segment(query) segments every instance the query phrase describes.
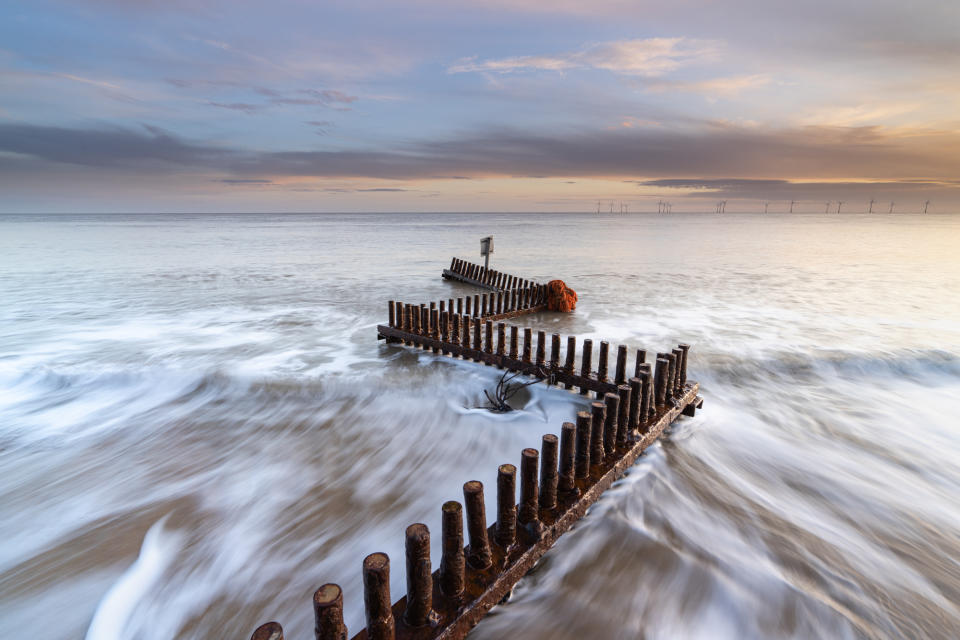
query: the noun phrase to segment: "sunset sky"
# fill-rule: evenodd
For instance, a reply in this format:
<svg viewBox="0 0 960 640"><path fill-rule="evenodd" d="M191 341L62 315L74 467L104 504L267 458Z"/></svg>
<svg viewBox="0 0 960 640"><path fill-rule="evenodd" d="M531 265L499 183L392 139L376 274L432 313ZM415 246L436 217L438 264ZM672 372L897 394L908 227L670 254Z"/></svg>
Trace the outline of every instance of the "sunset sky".
<svg viewBox="0 0 960 640"><path fill-rule="evenodd" d="M611 0L414 1L72 0L16 0L0 4L0 212L281 211L587 211L623 201L634 211L656 211L659 199L671 200L674 211L712 211L719 199L729 199L727 211L783 211L794 198L797 211L824 211L826 201L844 201L844 211L865 210L873 197L876 210L918 211L929 198L932 211L956 211L960 206L960 1L831 0L786 3L757 0L634 2Z"/></svg>

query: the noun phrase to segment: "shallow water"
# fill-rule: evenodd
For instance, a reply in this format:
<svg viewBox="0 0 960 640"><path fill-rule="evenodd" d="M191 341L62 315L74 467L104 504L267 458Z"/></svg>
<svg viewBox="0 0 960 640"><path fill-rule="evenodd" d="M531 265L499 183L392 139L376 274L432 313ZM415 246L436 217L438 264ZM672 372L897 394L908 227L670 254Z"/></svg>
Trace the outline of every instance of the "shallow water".
<svg viewBox="0 0 960 640"><path fill-rule="evenodd" d="M681 341L692 344L689 376L702 384L704 411L678 422L519 585L510 604L498 607L471 634L476 638L946 638L960 637L960 254L960 216L520 215L370 215L280 215L0 216L0 620L39 639L246 638L261 621L282 620L289 639L312 637L311 592L324 581L344 585L347 623L353 633L363 626L360 562L367 553L384 550L394 558L393 595L403 594L403 528L420 520L439 533L441 502L461 498L462 482L476 478L493 488L497 464L513 461L575 414L584 399L561 390L532 386L523 411L502 417L471 409L499 376L491 369L376 342L375 324L385 321L387 299L421 302L475 292L438 277L452 255L473 259L481 235L497 238L492 266L538 280L561 277L580 294L576 314L525 317L528 326L660 351Z"/></svg>

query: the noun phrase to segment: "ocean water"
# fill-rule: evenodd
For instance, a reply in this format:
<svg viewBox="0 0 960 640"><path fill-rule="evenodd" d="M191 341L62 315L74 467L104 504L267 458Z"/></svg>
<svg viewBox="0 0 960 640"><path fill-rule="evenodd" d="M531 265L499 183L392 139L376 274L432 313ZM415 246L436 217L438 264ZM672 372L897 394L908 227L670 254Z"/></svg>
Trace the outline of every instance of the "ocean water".
<svg viewBox="0 0 960 640"><path fill-rule="evenodd" d="M475 260L480 236L495 235L493 267L539 280L562 278L580 294L575 314L526 316L519 324L658 352L683 341L692 345L688 377L701 382L705 405L695 418L682 418L544 559L472 633L473 638L581 639L960 638L960 215L707 215L371 214L367 215L166 215L0 216L0 622L35 639L245 639L262 621L280 620L290 640L312 637L311 592L326 581L342 584L350 634L363 627L361 560L375 550L391 554L393 599L404 593L403 530L410 522L425 522L438 535L442 502L461 498L462 482L479 478L488 488L488 521L493 521L495 468L560 428L586 401L566 391L533 385L515 413L499 416L475 409L499 376L496 370L377 342L375 325L386 321L387 299L422 302L475 292L439 278L453 255Z"/></svg>

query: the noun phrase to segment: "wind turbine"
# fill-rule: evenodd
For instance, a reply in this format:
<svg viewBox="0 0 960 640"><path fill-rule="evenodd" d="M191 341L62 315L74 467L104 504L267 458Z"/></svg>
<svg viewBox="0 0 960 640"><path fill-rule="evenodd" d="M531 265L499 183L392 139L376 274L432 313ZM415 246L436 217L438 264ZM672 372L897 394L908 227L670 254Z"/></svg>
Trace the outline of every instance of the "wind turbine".
<svg viewBox="0 0 960 640"><path fill-rule="evenodd" d="M795 200L791 200L790 203L790 213L793 213L794 208Z"/></svg>
<svg viewBox="0 0 960 640"><path fill-rule="evenodd" d="M875 199L871 198L870 200L868 213L871 213L872 215L872 209L875 202Z"/></svg>
<svg viewBox="0 0 960 640"><path fill-rule="evenodd" d="M764 207L764 213L767 214L768 212L769 202L765 202Z"/></svg>
<svg viewBox="0 0 960 640"><path fill-rule="evenodd" d="M827 201L826 204L825 209L825 213L828 213L831 202L832 201Z"/></svg>
<svg viewBox="0 0 960 640"><path fill-rule="evenodd" d="M611 199L610 204L609 213L612 214L613 212L613 202Z"/></svg>
<svg viewBox="0 0 960 640"><path fill-rule="evenodd" d="M598 216L600 214L601 202L602 201L598 200L597 205L597 212Z"/></svg>
<svg viewBox="0 0 960 640"><path fill-rule="evenodd" d="M890 203L889 212L887 213L893 213L895 201L891 201Z"/></svg>
<svg viewBox="0 0 960 640"><path fill-rule="evenodd" d="M837 214L841 213L840 212L841 207L843 203L843 201L838 201L838 203Z"/></svg>
<svg viewBox="0 0 960 640"><path fill-rule="evenodd" d="M923 213L926 214L928 210L928 207L930 203L930 200L926 200L924 204L924 208Z"/></svg>
<svg viewBox="0 0 960 640"><path fill-rule="evenodd" d="M725 209L727 202L727 200L724 200L723 202L722 200L721 213L725 213Z"/></svg>

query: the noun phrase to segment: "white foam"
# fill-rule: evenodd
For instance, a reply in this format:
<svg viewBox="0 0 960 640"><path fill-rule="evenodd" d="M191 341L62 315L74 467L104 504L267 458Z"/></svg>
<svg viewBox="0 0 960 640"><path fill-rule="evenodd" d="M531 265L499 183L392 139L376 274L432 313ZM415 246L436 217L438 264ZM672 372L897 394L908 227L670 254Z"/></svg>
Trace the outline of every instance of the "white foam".
<svg viewBox="0 0 960 640"><path fill-rule="evenodd" d="M181 535L164 529L169 514L152 525L145 536L138 558L105 595L99 604L85 636L87 640L122 640L130 636L125 630L138 604L159 581L165 571L181 548L183 539Z"/></svg>

